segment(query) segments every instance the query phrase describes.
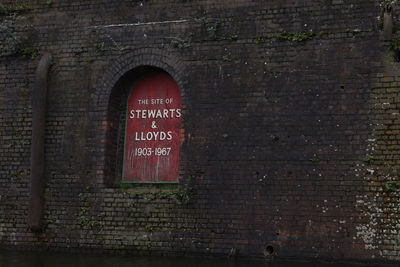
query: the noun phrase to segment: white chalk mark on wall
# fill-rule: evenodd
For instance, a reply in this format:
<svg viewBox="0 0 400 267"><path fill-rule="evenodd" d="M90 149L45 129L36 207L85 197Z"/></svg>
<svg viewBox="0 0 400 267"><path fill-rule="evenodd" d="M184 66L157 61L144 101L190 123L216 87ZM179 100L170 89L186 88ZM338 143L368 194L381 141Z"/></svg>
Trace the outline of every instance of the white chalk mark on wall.
<svg viewBox="0 0 400 267"><path fill-rule="evenodd" d="M106 28L125 27L141 26L148 25L166 24L177 23L181 23L188 22L188 20L172 20L174 21L169 21L151 22L141 22L129 24L112 24L108 25L90 26L89 28L93 29Z"/></svg>

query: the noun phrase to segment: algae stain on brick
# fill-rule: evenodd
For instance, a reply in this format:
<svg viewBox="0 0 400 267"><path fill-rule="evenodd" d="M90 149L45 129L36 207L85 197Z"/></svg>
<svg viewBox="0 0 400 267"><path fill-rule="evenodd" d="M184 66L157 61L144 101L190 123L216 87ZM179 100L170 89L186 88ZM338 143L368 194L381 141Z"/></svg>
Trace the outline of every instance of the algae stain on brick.
<svg viewBox="0 0 400 267"><path fill-rule="evenodd" d="M368 223L357 225L356 228L357 232L356 233L357 237L361 239L364 243L365 249L370 250L379 248L376 243L378 234L378 230L375 228L378 224L378 216L380 209L377 207L376 202L369 200L369 197L364 196L357 199L357 204L368 210L362 215L368 218Z"/></svg>

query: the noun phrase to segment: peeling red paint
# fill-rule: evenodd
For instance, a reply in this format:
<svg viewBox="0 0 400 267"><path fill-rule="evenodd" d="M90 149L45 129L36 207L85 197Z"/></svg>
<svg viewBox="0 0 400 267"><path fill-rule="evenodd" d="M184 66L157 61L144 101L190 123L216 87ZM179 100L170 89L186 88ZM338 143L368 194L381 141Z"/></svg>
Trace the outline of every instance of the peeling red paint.
<svg viewBox="0 0 400 267"><path fill-rule="evenodd" d="M179 174L179 158L181 139L181 130L182 110L180 92L177 84L172 77L164 73L158 73L145 76L137 81L132 89L128 98L127 113L124 160L124 169L123 180L127 182L170 182L177 181Z"/></svg>

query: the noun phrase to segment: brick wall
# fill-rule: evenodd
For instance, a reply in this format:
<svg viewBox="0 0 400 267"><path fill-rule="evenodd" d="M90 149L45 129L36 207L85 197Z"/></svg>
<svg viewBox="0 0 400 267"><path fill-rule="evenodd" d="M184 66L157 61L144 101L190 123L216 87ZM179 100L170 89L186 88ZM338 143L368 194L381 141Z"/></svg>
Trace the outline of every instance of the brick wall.
<svg viewBox="0 0 400 267"><path fill-rule="evenodd" d="M54 249L114 249L140 254L184 255L191 254L227 255L234 248L240 249L240 255L261 256L266 245L273 246L280 257L400 261L399 214L399 67L382 35L377 18L380 14L379 1L293 1L289 0L253 1L244 0L228 1L153 0L147 1L54 0L50 1L25 1L24 7L14 10L21 19L15 21L15 33L22 41L15 54L0 57L0 244L4 246L47 247ZM178 82L183 96L185 140L182 146L180 183L175 185L124 185L120 183L118 156L118 132L124 124L119 121L124 95L117 85L144 64L165 70ZM26 228L29 195L31 126L31 93L37 61L36 53L51 52L54 59L49 75L48 110L46 120L46 161L45 228L42 233L30 233ZM11 10L12 3L5 1L4 5ZM10 17L2 14L1 22Z"/></svg>

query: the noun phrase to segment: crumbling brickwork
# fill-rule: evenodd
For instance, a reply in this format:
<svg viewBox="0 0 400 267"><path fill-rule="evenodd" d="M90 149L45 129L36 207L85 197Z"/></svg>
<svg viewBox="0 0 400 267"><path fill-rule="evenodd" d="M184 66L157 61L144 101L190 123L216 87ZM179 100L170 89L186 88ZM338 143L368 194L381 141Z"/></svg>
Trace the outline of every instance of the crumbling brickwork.
<svg viewBox="0 0 400 267"><path fill-rule="evenodd" d="M382 39L380 2L376 0L293 1L289 0L254 1L126 0L35 0L17 4L5 0L0 22L8 19L19 26L6 33L21 40L13 55L0 56L0 245L33 248L42 247L77 250L90 249L116 250L139 254L183 255L228 255L232 248L240 249L239 255L262 256L266 245L272 246L280 257L290 257L365 260L400 260L399 169L400 164L399 65L389 48L390 42ZM176 184L124 184L120 182L120 132L124 127L124 92L119 89L123 81L131 79L142 65L164 70L174 78L180 87L184 109L183 124L185 140L182 145L180 181ZM53 63L49 74L48 111L46 117L46 150L45 226L42 233L31 233L26 228L29 194L31 130L31 90L39 56L45 52L52 53Z"/></svg>

